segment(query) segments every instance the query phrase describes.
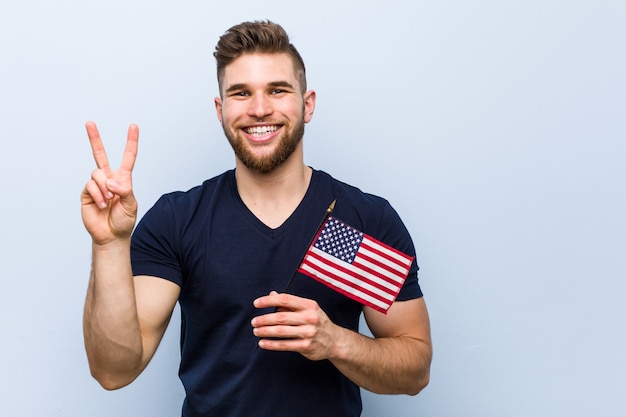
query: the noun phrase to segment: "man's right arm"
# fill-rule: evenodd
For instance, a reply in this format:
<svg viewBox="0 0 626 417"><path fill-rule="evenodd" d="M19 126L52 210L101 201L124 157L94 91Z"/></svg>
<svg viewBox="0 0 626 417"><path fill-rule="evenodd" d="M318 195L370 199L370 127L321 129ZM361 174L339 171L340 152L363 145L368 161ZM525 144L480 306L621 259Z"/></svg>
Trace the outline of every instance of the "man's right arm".
<svg viewBox="0 0 626 417"><path fill-rule="evenodd" d="M132 174L138 146L138 129L136 125L129 126L126 147L120 168L115 171L111 170L98 130L93 122L88 122L86 126L97 168L83 190L81 197L81 212L84 224L92 239L92 268L84 310L83 322L85 345L92 375L107 389L115 389L129 384L140 374L152 357L166 329L180 290L178 286L168 281L151 277L133 277L130 259L130 239L136 220L137 206L132 187Z"/></svg>
<svg viewBox="0 0 626 417"><path fill-rule="evenodd" d="M129 245L125 242L114 242L106 247L93 246L93 263L84 310L83 323L85 346L92 376L106 389L111 390L120 388L129 384L143 371L156 351L170 320L180 289L177 285L167 280L146 276L133 277L130 268Z"/></svg>

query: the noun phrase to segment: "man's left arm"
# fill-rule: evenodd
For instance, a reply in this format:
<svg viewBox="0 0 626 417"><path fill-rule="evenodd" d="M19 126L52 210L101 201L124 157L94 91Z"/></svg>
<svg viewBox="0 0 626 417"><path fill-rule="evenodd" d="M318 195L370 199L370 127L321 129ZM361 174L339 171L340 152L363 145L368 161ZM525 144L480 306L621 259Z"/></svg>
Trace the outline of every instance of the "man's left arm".
<svg viewBox="0 0 626 417"><path fill-rule="evenodd" d="M428 312L423 298L394 302L386 315L364 306L364 316L374 337L369 337L333 324L315 301L291 295L273 292L254 301L257 308L276 307L277 312L255 317L252 322L255 335L261 338L258 345L264 349L280 351L295 351L312 360L328 359L348 378L365 389L379 394L403 394L416 395L428 384L432 350Z"/></svg>
<svg viewBox="0 0 626 417"><path fill-rule="evenodd" d="M329 359L341 372L358 385L370 391L381 394L402 394L417 395L429 382L432 349L429 320L426 305L423 298L395 302L385 315L368 307L364 307L364 316L374 337L372 338L344 329L347 333L338 339L337 353Z"/></svg>

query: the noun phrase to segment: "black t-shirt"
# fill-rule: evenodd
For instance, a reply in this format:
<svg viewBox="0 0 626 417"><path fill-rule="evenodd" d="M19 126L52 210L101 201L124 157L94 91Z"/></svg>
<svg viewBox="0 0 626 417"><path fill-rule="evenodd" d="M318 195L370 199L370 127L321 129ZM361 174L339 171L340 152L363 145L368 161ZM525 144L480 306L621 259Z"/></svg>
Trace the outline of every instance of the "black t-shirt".
<svg viewBox="0 0 626 417"><path fill-rule="evenodd" d="M252 334L251 319L264 312L253 307L253 300L274 290L283 291L316 232L330 202L336 200L333 216L355 228L411 256L415 256L414 244L400 218L387 201L336 180L324 172L315 170L305 197L289 218L278 228L272 229L260 221L245 205L238 194L233 169L186 192L177 192L165 195L147 212L138 225L132 238L131 255L134 275L149 275L169 280L181 286L179 302L181 309L181 362L179 374L186 391L183 417L216 416L272 416L276 417L337 416L359 416L361 412L360 390L328 361L310 361L298 353L265 351L256 347L258 339ZM363 305L298 272L289 288L289 293L315 300L335 324L357 331ZM422 297L417 278L418 263L414 262L397 300Z"/></svg>

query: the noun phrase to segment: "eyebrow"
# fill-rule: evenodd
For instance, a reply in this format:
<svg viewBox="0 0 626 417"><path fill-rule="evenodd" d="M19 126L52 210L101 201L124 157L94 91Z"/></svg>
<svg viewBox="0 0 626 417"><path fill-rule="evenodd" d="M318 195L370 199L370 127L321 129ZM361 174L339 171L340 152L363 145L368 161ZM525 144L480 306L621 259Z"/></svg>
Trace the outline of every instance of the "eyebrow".
<svg viewBox="0 0 626 417"><path fill-rule="evenodd" d="M271 88L282 87L290 88L295 90L294 86L290 83L286 81L274 81L267 84L267 87ZM249 88L247 83L238 83L232 85L225 90L226 93L233 92L231 91L245 90Z"/></svg>

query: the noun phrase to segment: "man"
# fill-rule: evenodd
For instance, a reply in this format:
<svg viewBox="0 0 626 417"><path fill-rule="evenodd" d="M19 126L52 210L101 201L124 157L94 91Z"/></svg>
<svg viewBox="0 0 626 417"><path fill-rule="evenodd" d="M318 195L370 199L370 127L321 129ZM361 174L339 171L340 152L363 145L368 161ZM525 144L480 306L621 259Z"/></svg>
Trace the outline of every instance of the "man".
<svg viewBox="0 0 626 417"><path fill-rule="evenodd" d="M141 220L131 238L138 206L132 191L131 175L137 153L138 127L131 124L120 169L111 170L96 125L89 121L86 126L97 167L81 195L83 221L93 240L93 263L84 312L84 336L91 372L105 389L116 389L131 383L149 363L166 329L176 303L180 303L182 320L180 377L187 392L182 416L359 416L361 411L360 387L378 393L415 395L428 383L431 353L428 313L417 280L417 264L413 262L404 286L386 314L361 304L299 272L284 293L331 201L337 201L333 216L400 251L414 257L413 243L397 214L385 200L356 189L304 164L302 137L315 109L316 93L307 89L304 63L282 27L269 21L243 23L228 30L220 39L215 51L220 94L215 100L217 116L235 153L235 168L188 191L164 195ZM359 314L363 313L374 339L357 333Z"/></svg>

